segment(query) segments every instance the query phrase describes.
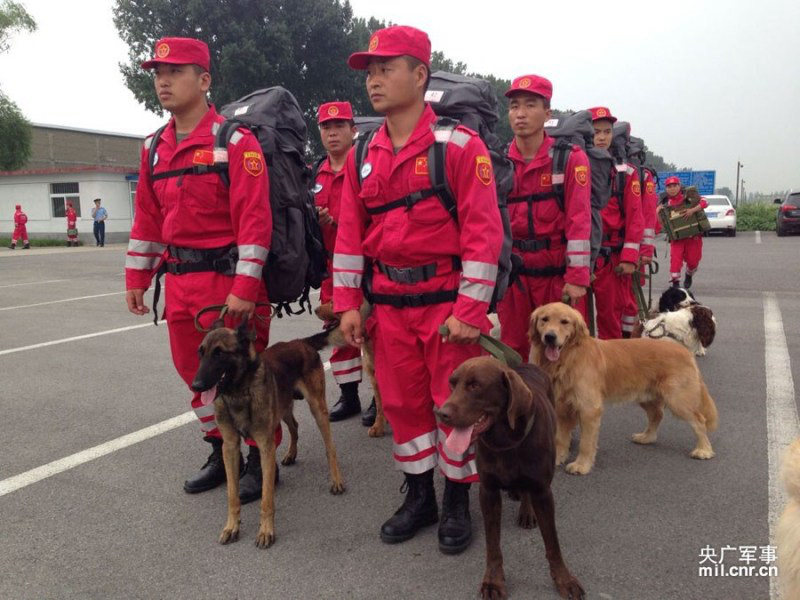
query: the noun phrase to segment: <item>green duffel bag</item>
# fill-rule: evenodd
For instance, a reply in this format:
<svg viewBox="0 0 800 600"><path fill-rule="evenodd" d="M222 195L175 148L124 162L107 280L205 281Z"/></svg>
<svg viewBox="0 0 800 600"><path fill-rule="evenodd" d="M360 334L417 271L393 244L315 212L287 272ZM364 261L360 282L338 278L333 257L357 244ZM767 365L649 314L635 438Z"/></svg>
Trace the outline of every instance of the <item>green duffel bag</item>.
<svg viewBox="0 0 800 600"><path fill-rule="evenodd" d="M697 206L701 198L695 186L690 186L682 190L684 200L682 204L675 206L664 205L664 209L658 211L658 217L662 227L669 241L676 241L700 235L710 230L710 224L704 210L698 212L688 216L682 215L682 211Z"/></svg>

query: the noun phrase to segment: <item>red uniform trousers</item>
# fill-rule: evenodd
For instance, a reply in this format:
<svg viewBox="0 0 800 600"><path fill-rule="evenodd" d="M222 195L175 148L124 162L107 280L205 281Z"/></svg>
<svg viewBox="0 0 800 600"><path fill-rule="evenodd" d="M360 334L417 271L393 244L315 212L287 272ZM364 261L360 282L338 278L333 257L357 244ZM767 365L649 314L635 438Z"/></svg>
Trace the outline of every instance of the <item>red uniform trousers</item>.
<svg viewBox="0 0 800 600"><path fill-rule="evenodd" d="M624 276L615 272L615 268L620 264L620 254L614 251L609 258L602 255L598 257L594 273L596 277L593 286L596 313L597 333L599 339L620 339L622 335L622 320L625 307L632 296L632 284L630 276Z"/></svg>
<svg viewBox="0 0 800 600"><path fill-rule="evenodd" d="M449 396L449 378L455 368L468 359L481 355L479 344L463 345L443 342L437 328L453 313L453 302L417 307L397 308L377 303L367 324L367 332L374 344L376 378L380 388L384 411L393 431L393 451L396 467L405 473L418 474L439 466L444 476L453 481L464 482L478 481L474 447L470 447L464 455L457 456L449 453L443 444L452 428L437 423L433 411L434 405L442 406ZM486 318L486 325L481 329L486 333L491 325Z"/></svg>
<svg viewBox="0 0 800 600"><path fill-rule="evenodd" d="M621 329L623 334L628 333L632 333L638 318L638 307L635 296L633 292L633 282L630 280L630 285L620 288L622 293L621 301L623 305L621 324ZM644 276L647 272L647 268L644 264L639 270L639 274L633 274L640 278L640 283L643 288L647 285L647 280Z"/></svg>
<svg viewBox="0 0 800 600"><path fill-rule="evenodd" d="M174 364L180 376L190 386L199 366L198 348L205 335L194 327L194 317L203 308L210 305L223 304L231 290L234 278L214 272L201 272L178 275L166 274L165 297L166 317L169 331L170 345ZM194 392L191 405L198 419L204 436L221 438L221 435L216 425L213 402L203 406L200 393ZM269 307L258 307L256 313L267 318L263 323L260 319L253 319L257 330L256 349L259 353L267 346L269 334ZM208 311L201 320L201 326L207 328L218 317L218 313ZM279 424L275 433L276 447L280 444L283 433ZM257 302L267 302L266 290L263 286ZM226 326L233 327L237 324L227 317ZM247 439L248 445L255 446L253 440Z"/></svg>
<svg viewBox="0 0 800 600"><path fill-rule="evenodd" d="M528 362L530 353L530 343L528 337L531 313L540 306L553 302L561 302L563 293L564 279L562 275L546 277L538 277L523 275L508 287L504 296L497 306L497 313L501 328L501 341L518 352L524 361ZM588 322L585 296L574 307L582 314L584 321Z"/></svg>
<svg viewBox="0 0 800 600"><path fill-rule="evenodd" d="M686 272L693 275L697 270L702 257L703 240L702 235L698 235L686 239L674 241L670 243L670 276L672 281L680 279L683 263L686 262Z"/></svg>
<svg viewBox="0 0 800 600"><path fill-rule="evenodd" d="M347 346L348 347L335 348L332 353L330 360L332 373L337 384L340 385L351 382L362 382L362 358L360 349ZM330 277L323 281L320 291L320 302L324 304L333 300L333 287L332 278ZM328 272L332 273L332 265L329 260Z"/></svg>
<svg viewBox="0 0 800 600"><path fill-rule="evenodd" d="M24 244L27 244L29 241L27 232L26 225L16 225L14 231L12 235L12 244L16 244L18 239L22 239Z"/></svg>

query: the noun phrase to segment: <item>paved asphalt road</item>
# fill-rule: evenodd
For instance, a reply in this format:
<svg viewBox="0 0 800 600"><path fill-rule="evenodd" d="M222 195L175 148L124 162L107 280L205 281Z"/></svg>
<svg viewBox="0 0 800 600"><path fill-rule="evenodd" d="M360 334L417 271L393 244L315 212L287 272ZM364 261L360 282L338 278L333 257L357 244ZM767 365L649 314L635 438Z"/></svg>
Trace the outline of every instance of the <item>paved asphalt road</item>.
<svg viewBox="0 0 800 600"><path fill-rule="evenodd" d="M463 599L475 597L483 573L484 541L475 488L472 492L475 541L465 553L453 558L438 553L435 526L400 546L385 546L378 538L379 526L399 505L401 476L391 467L391 438L370 439L357 419L334 425L333 431L348 489L344 496L330 496L321 439L302 401L295 406L301 429L299 463L283 469L277 495L277 543L268 550L256 550L257 503L242 508L242 540L224 547L215 542L225 518L225 487L192 497L182 492L183 479L202 464L209 450L192 421L70 468L56 465L54 474L35 481L31 470L114 440L181 415L188 411L188 393L171 366L166 327L154 327L124 310L123 246L105 248L0 250L0 410L4 421L0 454L0 598L182 599L255 598L284 599ZM717 340L699 363L720 412L720 429L712 436L717 458L700 463L687 457L695 439L688 425L666 415L657 444L639 448L628 437L643 428L644 414L634 406L615 407L605 413L596 468L588 477L576 477L559 470L554 483L559 533L566 560L593 600L762 600L770 597L769 577L699 577L701 554L726 550L725 566L743 565L741 546L755 546L758 559L770 541L770 447L767 422L767 377L787 374L764 359L767 348L786 346L765 336L765 304L780 309L794 381L800 381L800 284L797 265L800 238L750 234L706 240L704 260L694 288L699 299L713 308L719 323ZM519 530L514 524L515 505L506 501L503 522L505 569L511 598L555 598L539 532ZM273 322L273 341L310 334L319 328L315 318L299 317ZM332 405L337 390L328 374L328 400ZM31 482L9 492L20 473ZM666 287L665 261L656 288Z"/></svg>

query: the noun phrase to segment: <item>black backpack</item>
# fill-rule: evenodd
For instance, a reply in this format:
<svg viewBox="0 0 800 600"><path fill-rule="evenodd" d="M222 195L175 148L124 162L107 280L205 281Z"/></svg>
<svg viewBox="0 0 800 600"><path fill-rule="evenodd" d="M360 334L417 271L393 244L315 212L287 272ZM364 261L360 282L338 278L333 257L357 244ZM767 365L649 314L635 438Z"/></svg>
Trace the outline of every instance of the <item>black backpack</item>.
<svg viewBox="0 0 800 600"><path fill-rule="evenodd" d="M553 190L552 194L532 195L533 200L555 197L561 211L565 211L565 189L564 185L566 165L574 146L580 147L587 155L590 164L591 186L591 217L592 223L590 241L592 271L602 244L603 233L601 212L609 202L611 194L611 175L614 163L612 157L606 150L594 147L594 130L590 111L584 110L561 118L554 118L545 123L545 131L555 141L551 149L552 157L552 176Z"/></svg>
<svg viewBox="0 0 800 600"><path fill-rule="evenodd" d="M213 147L226 149L238 128L242 127L250 130L257 137L266 161L269 176L272 231L270 249L263 273L270 302L275 306L277 316L299 314L311 309L309 298L310 288L318 289L326 275L326 257L312 196L309 190L310 170L304 160L307 130L303 114L295 97L280 85L253 92L223 107L219 113L227 119L217 130ZM225 184L229 185L227 160L210 165L184 169L185 174L217 172ZM163 128L156 132L150 147L150 168L152 174L155 148ZM299 310L292 310L291 305L294 301L299 303Z"/></svg>
<svg viewBox="0 0 800 600"><path fill-rule="evenodd" d="M634 166L637 170L642 187L642 192L644 195L645 177L646 172L650 174L654 185L658 185L658 176L656 170L646 164L646 156L645 143L643 139L637 137L631 136L627 145L627 152L628 162Z"/></svg>
<svg viewBox="0 0 800 600"><path fill-rule="evenodd" d="M416 193L414 199L403 198L385 205L410 206L425 198L437 196L453 219L458 222L456 202L446 176L446 146L458 126L462 125L476 132L487 147L492 164L499 209L504 232L504 237L498 262L498 272L489 312L493 312L505 293L511 277L513 260L511 230L506 201L513 186L513 166L504 154L502 144L494 132L498 120L497 101L491 84L484 80L467 77L442 71L432 72L425 98L438 118L434 127L435 143L429 148L428 163L431 188ZM383 121L382 117L361 117L355 119L358 132L354 141L356 171L361 182L361 166L366 156L369 143Z"/></svg>

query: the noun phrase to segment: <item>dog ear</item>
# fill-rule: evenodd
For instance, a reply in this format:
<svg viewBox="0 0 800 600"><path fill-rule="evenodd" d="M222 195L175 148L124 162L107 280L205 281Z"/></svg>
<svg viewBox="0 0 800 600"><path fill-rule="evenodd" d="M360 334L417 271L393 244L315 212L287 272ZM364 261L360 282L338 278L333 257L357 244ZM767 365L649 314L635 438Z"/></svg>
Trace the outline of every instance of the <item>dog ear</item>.
<svg viewBox="0 0 800 600"><path fill-rule="evenodd" d="M250 344L254 341L254 330L252 333L248 327L249 321L247 316L245 316L240 324L237 328L237 339L240 347L246 350L250 348Z"/></svg>
<svg viewBox="0 0 800 600"><path fill-rule="evenodd" d="M512 429L516 429L516 424L519 416L526 416L530 414L532 409L532 401L533 397L532 392L517 373L510 369L505 369L503 373L505 386L508 390L508 404L507 415L509 424Z"/></svg>
<svg viewBox="0 0 800 600"><path fill-rule="evenodd" d="M694 306L691 310L693 315L692 326L697 332L701 345L705 348L709 347L715 338L715 323L710 310L702 306Z"/></svg>
<svg viewBox="0 0 800 600"><path fill-rule="evenodd" d="M588 326L585 321L583 315L577 310L573 309L573 317L575 325L576 341L590 336L590 332Z"/></svg>
<svg viewBox="0 0 800 600"><path fill-rule="evenodd" d="M541 311L542 307L539 307L532 312L529 319L528 338L532 345L541 346L541 337L538 333L538 318Z"/></svg>
<svg viewBox="0 0 800 600"><path fill-rule="evenodd" d="M212 322L209 332L211 330L212 330L220 328L224 328L224 321L221 317Z"/></svg>

